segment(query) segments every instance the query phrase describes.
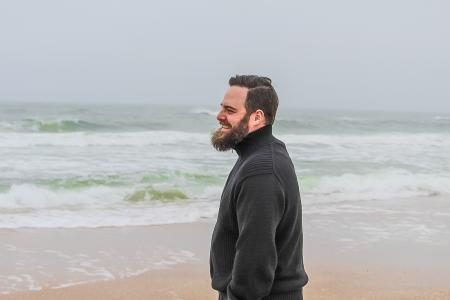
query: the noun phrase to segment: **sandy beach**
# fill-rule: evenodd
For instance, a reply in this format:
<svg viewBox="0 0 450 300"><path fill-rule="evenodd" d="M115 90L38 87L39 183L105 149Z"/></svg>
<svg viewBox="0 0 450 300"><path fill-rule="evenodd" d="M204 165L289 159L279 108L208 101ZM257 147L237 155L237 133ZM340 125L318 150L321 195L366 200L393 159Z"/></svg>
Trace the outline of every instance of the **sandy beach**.
<svg viewBox="0 0 450 300"><path fill-rule="evenodd" d="M41 261L41 272L34 273L36 291L14 291L0 296L1 300L36 299L169 299L202 300L217 299L217 293L210 288L208 257L210 238L214 223L210 220L203 222L154 226L114 227L91 229L30 229L2 230L1 260L3 272L12 272L21 260L20 249L30 251L28 263L35 265ZM306 299L450 299L450 280L449 263L446 257L447 243L439 246L411 241L409 243L387 239L370 243L361 243L352 248L342 247L342 237L330 235L330 231L315 228L314 233L310 230L319 216L305 214L305 265L310 281L303 291ZM140 262L144 268L135 274L119 272L123 264L130 266ZM94 263L109 272L109 276L91 276L99 273ZM92 262L85 271L85 277L79 274L86 261ZM106 248L114 259L104 260ZM55 277L42 275L45 273L59 274ZM88 283L80 283L84 280L92 281ZM29 272L36 270L30 267Z"/></svg>
<svg viewBox="0 0 450 300"><path fill-rule="evenodd" d="M93 299L128 299L193 300L217 300L217 293L210 288L209 275L205 264L184 264L164 270L148 272L139 276L126 279L82 285L59 289L45 289L41 291L20 293L0 297L2 299L17 300L21 299L25 300L76 299ZM422 270L375 270L354 268L345 270L334 267L311 266L309 272L313 279L304 290L304 299L351 299L393 299L450 299L449 287L445 287L445 283L428 285L419 287L415 286L423 275L432 276L436 279L445 274L437 274L430 271L425 275Z"/></svg>

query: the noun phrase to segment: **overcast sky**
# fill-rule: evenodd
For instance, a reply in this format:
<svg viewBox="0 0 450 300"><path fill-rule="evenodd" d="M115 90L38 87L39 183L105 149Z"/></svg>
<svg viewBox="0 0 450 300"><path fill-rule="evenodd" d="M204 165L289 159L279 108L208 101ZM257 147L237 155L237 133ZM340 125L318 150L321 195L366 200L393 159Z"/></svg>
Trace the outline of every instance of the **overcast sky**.
<svg viewBox="0 0 450 300"><path fill-rule="evenodd" d="M440 111L450 112L450 1L446 0L341 0L287 1L237 0L217 1L205 0L173 1L55 0L25 1L0 1L0 102L91 102L182 103L196 105L217 105L222 98L229 77L235 74L259 74L271 77L280 97L280 105L314 109L346 109Z"/></svg>

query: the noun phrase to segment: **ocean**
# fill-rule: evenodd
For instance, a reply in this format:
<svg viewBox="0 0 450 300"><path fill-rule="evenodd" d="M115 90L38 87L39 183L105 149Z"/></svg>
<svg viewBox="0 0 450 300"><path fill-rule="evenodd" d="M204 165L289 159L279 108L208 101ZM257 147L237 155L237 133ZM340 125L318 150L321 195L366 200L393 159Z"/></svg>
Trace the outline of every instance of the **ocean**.
<svg viewBox="0 0 450 300"><path fill-rule="evenodd" d="M210 144L210 133L219 126L215 118L217 106L188 107L184 106L114 105L0 104L0 228L90 228L110 226L125 226L192 222L216 217L221 191L227 176L237 157L236 153L231 151L223 153L215 151ZM296 168L305 214L334 214L385 203L408 199L450 198L450 115L442 113L357 112L345 111L309 111L280 107L274 127L274 135L285 143Z"/></svg>
<svg viewBox="0 0 450 300"><path fill-rule="evenodd" d="M83 283L125 278L184 262L206 261L209 239L208 229L215 221L223 185L237 157L236 152L216 152L210 144L210 134L219 125L215 118L217 106L83 105L1 104L0 109L0 252L0 295L21 291L60 288ZM450 115L425 113L305 111L281 106L273 130L275 136L284 141L295 166L300 186L303 210L304 254L307 267L314 263L314 259L336 261L340 257L350 256L357 266L363 266L369 262L409 268L430 268L448 270L450 242ZM139 225L173 224L164 226L141 226Z"/></svg>

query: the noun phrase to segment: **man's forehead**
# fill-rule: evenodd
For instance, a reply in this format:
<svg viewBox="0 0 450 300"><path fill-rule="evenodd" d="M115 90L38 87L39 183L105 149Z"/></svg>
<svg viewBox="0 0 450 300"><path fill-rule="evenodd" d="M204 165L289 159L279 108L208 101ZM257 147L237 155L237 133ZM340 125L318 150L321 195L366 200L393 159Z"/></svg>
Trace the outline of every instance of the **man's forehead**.
<svg viewBox="0 0 450 300"><path fill-rule="evenodd" d="M223 100L221 104L223 106L229 106L235 108L241 108L245 106L245 100L247 96L248 90L248 88L236 86L231 86L226 92L224 96Z"/></svg>

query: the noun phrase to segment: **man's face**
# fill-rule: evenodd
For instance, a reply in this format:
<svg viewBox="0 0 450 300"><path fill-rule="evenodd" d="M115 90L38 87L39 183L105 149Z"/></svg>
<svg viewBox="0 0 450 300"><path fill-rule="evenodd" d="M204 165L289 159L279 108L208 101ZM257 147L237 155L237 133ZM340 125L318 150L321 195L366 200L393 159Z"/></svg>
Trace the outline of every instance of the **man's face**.
<svg viewBox="0 0 450 300"><path fill-rule="evenodd" d="M248 122L249 116L245 108L245 100L247 96L248 89L243 87L235 86L231 86L226 92L221 104L221 108L216 117L221 126L214 132L211 138L211 141L214 148L219 151L226 151L232 148L244 138L249 133Z"/></svg>

